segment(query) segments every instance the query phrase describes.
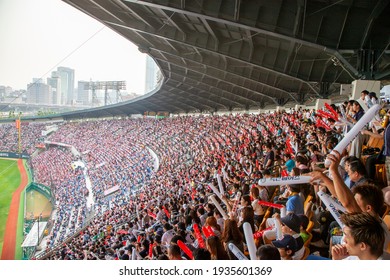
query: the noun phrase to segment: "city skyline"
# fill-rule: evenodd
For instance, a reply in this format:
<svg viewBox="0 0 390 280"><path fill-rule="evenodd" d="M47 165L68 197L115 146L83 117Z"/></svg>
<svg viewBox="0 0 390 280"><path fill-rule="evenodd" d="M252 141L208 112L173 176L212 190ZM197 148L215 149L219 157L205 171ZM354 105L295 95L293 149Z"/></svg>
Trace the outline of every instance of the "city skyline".
<svg viewBox="0 0 390 280"><path fill-rule="evenodd" d="M125 80L127 84L126 92L131 93L143 94L145 85L146 55L139 52L136 46L124 38L87 15L59 0L1 0L0 5L0 36L2 40L0 47L0 85L12 87L14 90L27 89L27 85L35 78L41 78L45 81L51 76L51 72L61 66L75 69L75 85L79 81Z"/></svg>
<svg viewBox="0 0 390 280"><path fill-rule="evenodd" d="M139 95L135 93L128 93L126 90L126 81L74 81L74 69L60 66L51 73L51 77L47 77L46 81L42 78L32 78L26 89L16 90L0 84L0 103L31 104L54 105L74 105L99 106L112 104L131 99ZM150 86L151 83L156 83L156 78L145 85L145 87Z"/></svg>

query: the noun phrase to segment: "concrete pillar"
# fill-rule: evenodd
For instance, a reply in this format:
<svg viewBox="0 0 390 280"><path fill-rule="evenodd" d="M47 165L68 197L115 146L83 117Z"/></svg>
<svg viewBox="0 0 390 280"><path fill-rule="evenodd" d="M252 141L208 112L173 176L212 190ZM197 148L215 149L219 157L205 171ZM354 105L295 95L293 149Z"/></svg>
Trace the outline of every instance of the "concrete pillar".
<svg viewBox="0 0 390 280"><path fill-rule="evenodd" d="M356 100L360 99L361 95L362 90L366 90L370 92L375 92L379 98L380 94L380 81L370 80L356 80L352 82L352 94L351 99Z"/></svg>
<svg viewBox="0 0 390 280"><path fill-rule="evenodd" d="M316 101L315 110L322 109L325 105L325 103L331 104L331 99L317 99Z"/></svg>

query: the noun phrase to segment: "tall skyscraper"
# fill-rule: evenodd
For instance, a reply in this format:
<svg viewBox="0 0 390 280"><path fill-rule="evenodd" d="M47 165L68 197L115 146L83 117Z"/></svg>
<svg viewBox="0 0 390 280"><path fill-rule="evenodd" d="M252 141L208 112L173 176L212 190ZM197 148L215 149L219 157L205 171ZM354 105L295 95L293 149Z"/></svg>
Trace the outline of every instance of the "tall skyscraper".
<svg viewBox="0 0 390 280"><path fill-rule="evenodd" d="M60 77L56 71L53 71L52 74L53 75L49 78L47 78L47 84L51 86L52 90L52 100L53 104L60 105L61 105L61 81Z"/></svg>
<svg viewBox="0 0 390 280"><path fill-rule="evenodd" d="M66 67L58 67L57 70L58 76L60 77L61 83L61 104L72 104L72 101L75 100L74 91L75 82L74 79L74 70L70 68Z"/></svg>
<svg viewBox="0 0 390 280"><path fill-rule="evenodd" d="M149 56L147 56L146 61L146 68L145 87L145 93L147 93L153 90L156 86L159 69L153 59Z"/></svg>
<svg viewBox="0 0 390 280"><path fill-rule="evenodd" d="M91 94L88 87L89 82L87 81L78 81L78 92L77 101L82 102L83 105L91 105L92 100L91 99Z"/></svg>
<svg viewBox="0 0 390 280"><path fill-rule="evenodd" d="M4 100L6 97L10 96L10 95L12 92L13 91L11 87L7 86L2 86L1 84L0 89L0 101Z"/></svg>
<svg viewBox="0 0 390 280"><path fill-rule="evenodd" d="M48 85L43 83L41 79L33 79L34 82L27 85L27 103L32 104L52 104L52 91L51 86Z"/></svg>

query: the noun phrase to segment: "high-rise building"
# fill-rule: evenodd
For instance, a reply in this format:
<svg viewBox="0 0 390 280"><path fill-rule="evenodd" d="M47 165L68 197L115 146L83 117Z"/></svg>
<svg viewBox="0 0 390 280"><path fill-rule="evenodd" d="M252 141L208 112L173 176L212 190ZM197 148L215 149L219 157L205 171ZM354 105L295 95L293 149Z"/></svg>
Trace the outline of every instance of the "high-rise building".
<svg viewBox="0 0 390 280"><path fill-rule="evenodd" d="M61 105L61 81L60 77L56 71L53 71L52 73L52 77L48 78L47 79L47 84L51 86L52 90L52 100L53 104L60 105Z"/></svg>
<svg viewBox="0 0 390 280"><path fill-rule="evenodd" d="M146 59L146 67L145 86L145 93L147 93L151 91L155 88L157 84L157 80L159 69L156 64L154 60L149 56L147 56Z"/></svg>
<svg viewBox="0 0 390 280"><path fill-rule="evenodd" d="M78 91L77 101L82 103L84 105L91 105L91 94L88 87L89 83L88 81L78 81L78 88L77 93Z"/></svg>
<svg viewBox="0 0 390 280"><path fill-rule="evenodd" d="M33 79L33 83L44 83L42 78L33 78L32 81Z"/></svg>
<svg viewBox="0 0 390 280"><path fill-rule="evenodd" d="M7 86L0 86L0 101L3 98L8 97L12 92L13 91L11 87Z"/></svg>
<svg viewBox="0 0 390 280"><path fill-rule="evenodd" d="M75 100L74 91L74 87L75 83L74 78L75 74L73 69L66 67L58 67L57 69L57 73L60 78L61 82L61 104L73 104L71 103Z"/></svg>
<svg viewBox="0 0 390 280"><path fill-rule="evenodd" d="M34 82L27 85L27 103L30 104L52 104L52 91L51 86L48 85L41 82L43 80L37 79L32 79L37 82Z"/></svg>

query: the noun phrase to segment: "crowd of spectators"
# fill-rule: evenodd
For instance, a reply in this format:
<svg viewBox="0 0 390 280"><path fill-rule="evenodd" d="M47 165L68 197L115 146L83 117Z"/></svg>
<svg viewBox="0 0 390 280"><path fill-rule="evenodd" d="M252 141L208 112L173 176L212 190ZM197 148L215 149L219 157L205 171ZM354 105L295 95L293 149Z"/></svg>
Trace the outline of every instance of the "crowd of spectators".
<svg viewBox="0 0 390 280"><path fill-rule="evenodd" d="M247 249L242 225L247 221L255 233L267 227L274 226L277 220L282 226L283 237L278 239L269 227L261 237L256 239L259 258L268 251L284 259L300 259L307 256L307 249L316 247L309 244L314 236L328 248L325 257L340 258L347 245L329 244L329 239L336 239L330 231L330 224L334 233L336 227L328 213L326 225L319 224L322 219L316 220L310 207L304 208L304 202L312 197L312 202L306 205L322 208L323 206L316 193L320 188L346 204L345 200L333 190L342 188L334 182L332 188L324 177L320 184L293 185L270 188L258 185L258 179L271 176L310 174L316 181L324 170L320 164L343 137L343 124L324 119L326 125L318 126L315 112L306 110L255 115L243 115L180 117L161 120L148 120L110 121L109 126L117 125L128 128L138 136L133 143L142 143L156 152L160 160L159 170L144 181L144 188L126 204L118 205L94 220L80 235L51 255L52 259L128 259L135 255L144 259L191 258L234 259L238 258L228 248L231 243L244 253ZM228 218L223 218L209 198L214 193L207 184L212 184L218 189L217 176L221 177L225 192L219 202L229 214ZM352 181L356 187L370 181L358 181L354 173L345 166L340 167L336 159L331 158L331 165L329 171L334 178L333 170L340 170L344 180ZM267 219L267 207L259 207L256 199L286 204L287 215L282 217L277 213ZM206 226L212 229L212 236L200 239L194 230ZM361 110L347 104L344 110L353 117ZM388 244L388 231L383 230L382 251ZM377 186L379 200L370 203L378 203L383 206L383 195ZM310 222L318 224L317 232L307 228ZM183 248L183 242L194 255L189 257ZM278 249L278 253L269 248L269 243ZM379 212L374 215L379 222ZM347 216L351 212L347 204Z"/></svg>
<svg viewBox="0 0 390 280"><path fill-rule="evenodd" d="M109 200L105 200L105 191L118 186L121 197L127 197L131 190L148 180L153 167L153 162L152 157L148 151L139 139L138 132L135 133L131 131L137 128L134 122L130 120L122 121L100 121L94 122L72 123L67 124L61 127L61 132L50 136L50 141L55 142L65 143L72 146L81 153L81 158L85 162L92 185L93 192L97 202L101 207L104 202L106 206ZM115 198L112 202L118 200L120 198Z"/></svg>
<svg viewBox="0 0 390 280"><path fill-rule="evenodd" d="M387 211L382 190L388 183L381 184L368 177L360 157L362 146L368 140L363 136L340 154L330 154L345 134L363 116L362 107L351 101L337 107L327 108L328 118L314 110L305 109L259 114L245 114L185 116L162 119L134 119L65 123L49 140L73 145L81 154L81 158L87 165L98 211L94 219L74 238L49 253L49 259L236 259L241 257L229 248L233 247L248 256L248 242L245 237L244 223L248 223L254 233L258 259L354 258L367 259L386 259L390 233L381 218ZM263 187L259 179L284 176L298 176L304 174L312 177L312 183L294 185ZM343 229L325 207L318 195L319 191L327 193L343 205L346 210L341 219L345 225ZM64 187L82 193L81 169L56 183L56 196ZM378 130L382 125L372 121L366 131L387 137ZM146 147L155 152L159 159L159 170L153 170L153 159ZM260 205L259 201L284 205L285 213L276 208ZM68 158L50 154L50 149L42 153L67 163ZM119 191L106 197L103 192L119 185ZM85 208L85 198L76 195L75 200ZM215 196L213 189L220 189L221 197ZM330 163L329 167L322 165L326 158ZM53 171L62 169L53 163ZM42 181L45 177L44 167L37 167L42 169ZM69 206L73 203L56 198ZM222 206L224 211L219 211L217 206ZM51 161L43 158L40 162Z"/></svg>
<svg viewBox="0 0 390 280"><path fill-rule="evenodd" d="M47 124L43 123L34 123L22 122L22 126L20 130L21 134L20 140L21 146L21 152L25 153L30 154L35 150L35 145L41 142L41 133L45 128ZM19 152L19 139L18 130L16 127L15 123L10 124L0 124L0 151L9 152Z"/></svg>
<svg viewBox="0 0 390 280"><path fill-rule="evenodd" d="M57 244L62 242L69 236L75 233L75 229L81 228L92 209L95 215L100 216L106 210L129 202L130 194L148 178L153 164L152 158L148 150L136 144L128 145L136 140L129 134L125 123L105 122L89 122L87 123L71 123L64 125L58 133L51 135L48 139L52 143L60 143L60 145L54 144L47 145L47 149L40 152L32 161L32 167L34 171L36 181L52 187L55 195L56 204L56 214L54 218L54 226L47 241L47 249L53 248ZM86 177L90 180L94 199L93 204L88 206L87 196L90 194L86 184ZM87 174L83 174L83 165L73 164L84 160ZM77 150L76 154L72 154L71 145ZM91 131L97 136L91 141ZM115 189L114 193L110 195L109 190ZM60 146L64 143L68 146Z"/></svg>
<svg viewBox="0 0 390 280"><path fill-rule="evenodd" d="M85 199L86 190L85 179L80 169L74 170L70 167L73 160L73 155L68 149L64 148L49 147L47 150L32 158L31 162L31 166L34 171L34 178L35 182L50 186L56 202L55 209L55 216L53 219L53 224L48 241L49 248L58 242L62 242L66 236L72 233L81 226L86 214L86 197Z"/></svg>

